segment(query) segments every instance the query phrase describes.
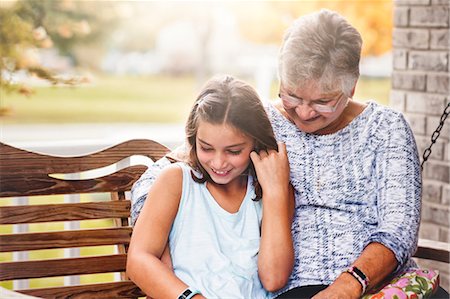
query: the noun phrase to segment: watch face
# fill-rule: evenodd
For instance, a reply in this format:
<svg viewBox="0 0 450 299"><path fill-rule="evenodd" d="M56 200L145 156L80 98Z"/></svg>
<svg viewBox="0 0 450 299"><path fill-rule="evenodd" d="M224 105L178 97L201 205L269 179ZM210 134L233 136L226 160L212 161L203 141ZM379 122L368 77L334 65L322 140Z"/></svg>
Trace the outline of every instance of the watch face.
<svg viewBox="0 0 450 299"><path fill-rule="evenodd" d="M357 273L362 279L366 279L366 276L362 271L355 267L353 267L353 271Z"/></svg>
<svg viewBox="0 0 450 299"><path fill-rule="evenodd" d="M185 299L193 292L189 289L186 289L179 297L178 299Z"/></svg>

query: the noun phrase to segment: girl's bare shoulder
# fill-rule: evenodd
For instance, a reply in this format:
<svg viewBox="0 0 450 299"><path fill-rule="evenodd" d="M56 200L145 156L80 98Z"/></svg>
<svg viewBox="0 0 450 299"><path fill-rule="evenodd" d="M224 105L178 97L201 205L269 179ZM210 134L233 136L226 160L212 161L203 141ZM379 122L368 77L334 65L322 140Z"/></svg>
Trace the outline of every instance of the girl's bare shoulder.
<svg viewBox="0 0 450 299"><path fill-rule="evenodd" d="M159 174L150 191L151 193L157 192L162 193L160 192L167 193L174 195L176 199L177 197L181 196L183 177L183 171L180 164L179 166L177 162L176 164L172 164L163 169L160 174Z"/></svg>

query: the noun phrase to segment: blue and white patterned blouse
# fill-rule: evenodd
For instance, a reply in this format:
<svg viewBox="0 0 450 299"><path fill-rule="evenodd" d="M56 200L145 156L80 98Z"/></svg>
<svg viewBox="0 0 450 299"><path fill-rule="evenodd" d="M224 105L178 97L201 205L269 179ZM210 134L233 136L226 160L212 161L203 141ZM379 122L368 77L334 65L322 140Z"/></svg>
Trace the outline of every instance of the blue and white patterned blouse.
<svg viewBox="0 0 450 299"><path fill-rule="evenodd" d="M344 269L357 259L365 247L372 242L379 242L393 251L399 263L396 273L416 265L411 258L417 246L421 204L421 177L418 153L413 135L409 126L401 114L371 101L363 112L344 128L336 133L327 135L315 135L302 132L269 103L266 108L277 139L286 143L291 171L291 182L294 187L296 203L294 220L292 227L295 252L295 261L294 268L288 283L278 294L299 286L319 284L330 285ZM160 170L170 163L165 157L152 166L132 188L132 222L134 222L143 204L150 185Z"/></svg>
<svg viewBox="0 0 450 299"><path fill-rule="evenodd" d="M365 247L372 242L379 242L393 251L399 264L397 271L414 266L411 256L415 251L417 244L421 205L421 175L418 155L414 137L409 126L401 114L371 101L363 112L344 128L336 133L327 135L315 135L302 132L282 115L276 108L270 105L267 110L277 139L286 143L291 171L291 182L295 190L296 203L294 221L292 228L295 252L295 263L293 272L287 285L280 293L299 286L319 284L330 285L344 269L357 259Z"/></svg>

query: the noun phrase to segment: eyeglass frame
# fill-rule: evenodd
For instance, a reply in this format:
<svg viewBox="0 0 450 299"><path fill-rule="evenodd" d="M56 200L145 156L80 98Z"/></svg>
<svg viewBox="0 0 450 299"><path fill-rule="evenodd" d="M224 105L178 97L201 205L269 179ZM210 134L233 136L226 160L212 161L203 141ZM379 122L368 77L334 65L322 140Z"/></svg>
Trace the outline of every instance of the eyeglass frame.
<svg viewBox="0 0 450 299"><path fill-rule="evenodd" d="M331 102L336 100L336 102L334 106L330 106L322 104L318 104L310 101L307 105L311 107L314 110L320 113L333 113L336 111L339 104L345 94L341 91L339 94L337 99L325 99L327 98L315 100L316 101L326 101ZM280 91L278 95L282 102L284 107L288 109L292 109L302 104L306 101L293 95L288 94L281 91ZM285 98L289 105L290 103L289 108L285 106Z"/></svg>

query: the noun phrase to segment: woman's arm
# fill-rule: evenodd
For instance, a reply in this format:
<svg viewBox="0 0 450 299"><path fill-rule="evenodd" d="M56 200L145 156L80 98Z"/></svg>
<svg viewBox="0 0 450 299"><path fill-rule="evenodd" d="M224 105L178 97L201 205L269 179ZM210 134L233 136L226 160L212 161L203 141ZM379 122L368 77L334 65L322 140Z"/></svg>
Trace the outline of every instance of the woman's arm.
<svg viewBox="0 0 450 299"><path fill-rule="evenodd" d="M293 189L289 182L289 164L286 152L286 145L280 142L278 146L279 151L260 152L259 155L253 152L251 156L263 193L262 203L263 205L263 211L260 248L258 258L258 267L260 279L265 289L269 291L274 291L283 287L287 282L292 270L294 258L293 242L291 232L291 228L294 206L294 196Z"/></svg>
<svg viewBox="0 0 450 299"><path fill-rule="evenodd" d="M359 258L352 264L362 271L370 280L370 284L368 289L382 282L397 266L397 261L393 252L382 244L378 243L370 243L363 251ZM356 299L361 297L362 289L361 284L350 273L343 272L330 286L312 298L313 299L332 299L336 298L349 299Z"/></svg>
<svg viewBox="0 0 450 299"><path fill-rule="evenodd" d="M409 260L416 250L421 206L421 181L420 164L414 137L406 121L400 114L382 121L390 122L385 130L379 137L384 139L382 144L377 149L377 157L374 173L379 192L377 203L378 226L369 238L367 245L360 256L352 264L362 271L368 277L370 282L368 290L383 281L391 274L396 274ZM325 290L312 298L357 298L361 296L362 287L354 277L347 273L343 273Z"/></svg>
<svg viewBox="0 0 450 299"><path fill-rule="evenodd" d="M127 275L149 296L153 298L177 298L188 287L184 282L177 278L171 269L160 260L166 247L171 227L177 213L182 191L182 171L180 167L176 166L169 166L158 177L151 188L144 206L133 230L132 236L128 253L127 264Z"/></svg>

